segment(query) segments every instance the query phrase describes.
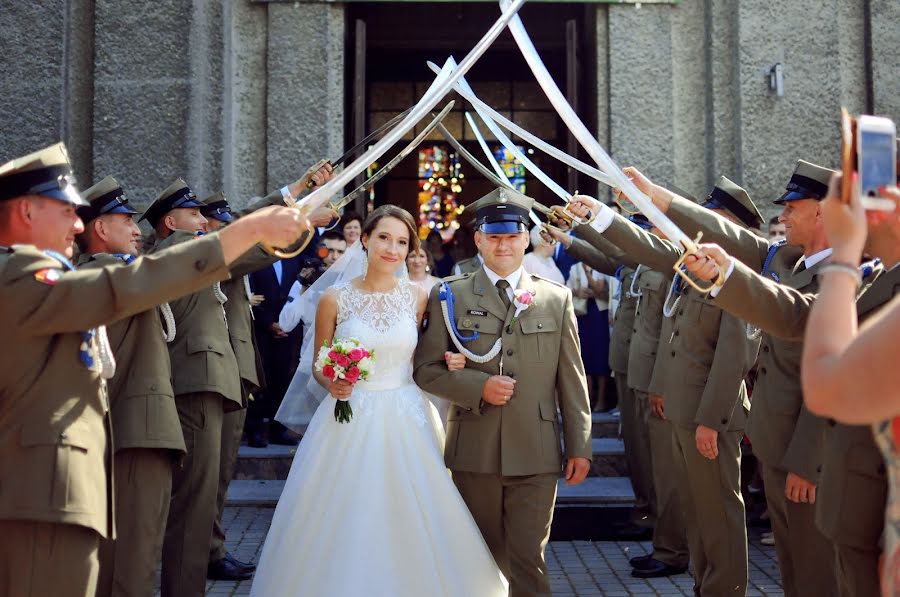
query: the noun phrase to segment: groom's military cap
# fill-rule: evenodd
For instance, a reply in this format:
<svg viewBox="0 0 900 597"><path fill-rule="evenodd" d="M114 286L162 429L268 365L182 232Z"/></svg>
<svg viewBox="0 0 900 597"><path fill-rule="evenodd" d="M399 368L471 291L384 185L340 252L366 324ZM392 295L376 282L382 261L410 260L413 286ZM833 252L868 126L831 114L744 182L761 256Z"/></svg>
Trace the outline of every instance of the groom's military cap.
<svg viewBox="0 0 900 597"><path fill-rule="evenodd" d="M234 219L231 207L228 202L224 192L221 191L213 195L202 200L204 207L201 208L201 213L208 218L213 218L225 223L231 223Z"/></svg>
<svg viewBox="0 0 900 597"><path fill-rule="evenodd" d="M720 176L714 187L703 203L703 207L710 209L724 209L732 214L745 225L752 228L757 228L763 223L764 219L753 202L746 190L724 176Z"/></svg>
<svg viewBox="0 0 900 597"><path fill-rule="evenodd" d="M823 200L827 194L831 178L835 171L803 160L799 160L784 193L780 198L774 201L775 204L782 205L787 202L804 199L810 199Z"/></svg>
<svg viewBox="0 0 900 597"><path fill-rule="evenodd" d="M189 208L201 208L205 206L198 201L195 194L181 178L178 178L161 192L157 198L152 202L139 221L147 220L155 229L158 222L170 211L174 209Z"/></svg>
<svg viewBox="0 0 900 597"><path fill-rule="evenodd" d="M130 206L122 188L112 176L107 176L96 184L82 192L81 196L88 204L77 209L78 213L85 225L102 215L113 214L123 214L134 215L141 213Z"/></svg>
<svg viewBox="0 0 900 597"><path fill-rule="evenodd" d="M653 225L644 214L631 214L628 218L632 223L636 225L645 230L650 230L653 226Z"/></svg>
<svg viewBox="0 0 900 597"><path fill-rule="evenodd" d="M22 157L10 161L0 166L0 201L31 195L47 197L77 206L88 204L78 193L65 145L60 142Z"/></svg>
<svg viewBox="0 0 900 597"><path fill-rule="evenodd" d="M534 202L532 198L511 189L499 188L489 193L470 205L468 209L475 212L475 228L483 233L490 234L513 234L527 230L529 221L529 214Z"/></svg>

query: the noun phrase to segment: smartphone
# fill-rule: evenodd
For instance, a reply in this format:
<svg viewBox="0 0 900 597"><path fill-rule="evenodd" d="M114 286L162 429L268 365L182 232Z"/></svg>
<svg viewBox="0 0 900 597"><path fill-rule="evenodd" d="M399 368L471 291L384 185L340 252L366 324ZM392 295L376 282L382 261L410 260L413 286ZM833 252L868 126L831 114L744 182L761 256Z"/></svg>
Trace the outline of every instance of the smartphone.
<svg viewBox="0 0 900 597"><path fill-rule="evenodd" d="M857 167L859 175L860 196L864 207L870 210L894 211L895 205L893 201L879 197L878 188L896 185L897 150L896 127L893 121L887 118L862 115L857 120Z"/></svg>

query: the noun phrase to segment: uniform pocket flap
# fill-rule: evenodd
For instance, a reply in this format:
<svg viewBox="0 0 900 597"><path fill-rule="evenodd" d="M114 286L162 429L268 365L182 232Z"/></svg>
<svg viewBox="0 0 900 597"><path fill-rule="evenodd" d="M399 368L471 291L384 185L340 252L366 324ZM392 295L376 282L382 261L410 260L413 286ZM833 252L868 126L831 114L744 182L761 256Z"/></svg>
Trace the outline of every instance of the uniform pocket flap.
<svg viewBox="0 0 900 597"><path fill-rule="evenodd" d="M186 342L187 354L193 354L203 352L214 352L220 354L225 354L225 348L221 340L211 337L201 337L189 337Z"/></svg>
<svg viewBox="0 0 900 597"><path fill-rule="evenodd" d="M665 277L662 273L654 271L647 271L640 274L637 284L636 284L639 288L649 290L657 290L663 287L666 281Z"/></svg>
<svg viewBox="0 0 900 597"><path fill-rule="evenodd" d="M558 422L558 416L557 409L555 404L551 403L540 402L539 404L541 419L547 421Z"/></svg>
<svg viewBox="0 0 900 597"><path fill-rule="evenodd" d="M526 334L546 332L554 332L558 331L558 326L555 320L551 318L541 317L534 317L536 318L521 319L520 322L522 332Z"/></svg>
<svg viewBox="0 0 900 597"><path fill-rule="evenodd" d="M59 445L76 447L87 451L92 443L89 430L82 425L74 424L64 429L49 427L45 425L30 425L23 426L21 436L21 446L26 447L44 445Z"/></svg>
<svg viewBox="0 0 900 597"><path fill-rule="evenodd" d="M464 332L475 332L498 335L502 324L499 320L492 317L476 316L463 316L457 322L457 330ZM472 333L463 333L463 336L470 336ZM443 320L440 324L443 325Z"/></svg>

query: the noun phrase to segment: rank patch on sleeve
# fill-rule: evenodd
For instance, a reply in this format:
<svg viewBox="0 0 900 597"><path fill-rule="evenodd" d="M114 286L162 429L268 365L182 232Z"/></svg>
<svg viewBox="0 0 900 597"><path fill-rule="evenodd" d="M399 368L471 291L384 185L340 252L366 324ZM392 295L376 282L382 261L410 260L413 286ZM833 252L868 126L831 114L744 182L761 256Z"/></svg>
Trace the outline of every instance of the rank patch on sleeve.
<svg viewBox="0 0 900 597"><path fill-rule="evenodd" d="M45 268L36 272L34 275L35 280L41 283L49 285L55 285L61 277L63 273L63 270L52 268Z"/></svg>

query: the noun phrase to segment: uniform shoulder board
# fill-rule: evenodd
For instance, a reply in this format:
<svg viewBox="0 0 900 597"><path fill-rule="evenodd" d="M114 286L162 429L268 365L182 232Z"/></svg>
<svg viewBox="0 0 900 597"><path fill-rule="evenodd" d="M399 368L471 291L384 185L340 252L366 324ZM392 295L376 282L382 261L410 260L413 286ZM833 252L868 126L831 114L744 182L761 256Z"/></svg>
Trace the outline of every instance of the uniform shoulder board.
<svg viewBox="0 0 900 597"><path fill-rule="evenodd" d="M441 277L441 281L449 283L470 278L474 274L470 273L463 273L458 275L453 275L442 278Z"/></svg>
<svg viewBox="0 0 900 597"><path fill-rule="evenodd" d="M531 273L530 276L534 279L538 279L563 288L567 288L565 284L560 284L560 283L534 273Z"/></svg>
<svg viewBox="0 0 900 597"><path fill-rule="evenodd" d="M860 272L864 281L871 281L878 277L885 269L880 259L872 259L874 260L864 262L859 266Z"/></svg>

